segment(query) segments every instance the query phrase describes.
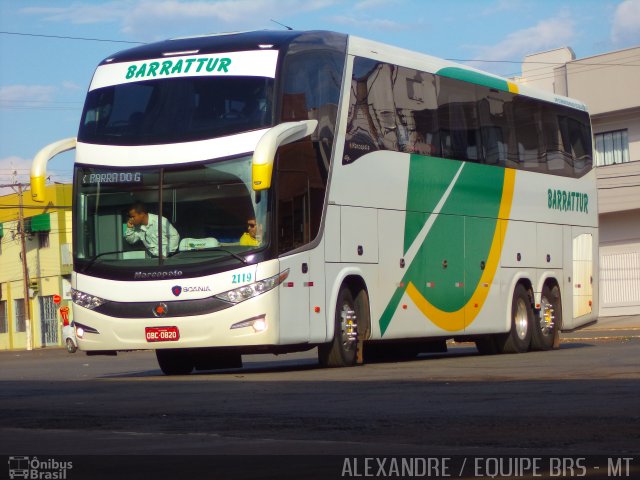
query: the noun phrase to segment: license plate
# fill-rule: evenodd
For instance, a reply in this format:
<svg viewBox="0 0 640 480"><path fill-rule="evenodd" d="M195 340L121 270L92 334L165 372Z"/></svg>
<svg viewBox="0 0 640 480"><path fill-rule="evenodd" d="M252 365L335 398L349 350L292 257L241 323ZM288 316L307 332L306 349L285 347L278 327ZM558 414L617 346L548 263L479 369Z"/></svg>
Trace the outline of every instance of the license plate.
<svg viewBox="0 0 640 480"><path fill-rule="evenodd" d="M179 340L180 336L179 332L178 327L174 326L167 327L145 327L145 334L147 342L154 342L175 341Z"/></svg>

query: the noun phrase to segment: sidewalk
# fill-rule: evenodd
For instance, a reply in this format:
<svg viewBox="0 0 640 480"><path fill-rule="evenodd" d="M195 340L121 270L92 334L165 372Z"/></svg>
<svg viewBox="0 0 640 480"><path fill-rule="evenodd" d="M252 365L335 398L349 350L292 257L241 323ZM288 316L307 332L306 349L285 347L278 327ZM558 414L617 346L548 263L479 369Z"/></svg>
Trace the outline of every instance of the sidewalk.
<svg viewBox="0 0 640 480"><path fill-rule="evenodd" d="M630 315L628 316L606 317L600 317L596 323L572 332L563 332L560 337L562 340L603 338L624 337L633 337L640 338L640 315Z"/></svg>

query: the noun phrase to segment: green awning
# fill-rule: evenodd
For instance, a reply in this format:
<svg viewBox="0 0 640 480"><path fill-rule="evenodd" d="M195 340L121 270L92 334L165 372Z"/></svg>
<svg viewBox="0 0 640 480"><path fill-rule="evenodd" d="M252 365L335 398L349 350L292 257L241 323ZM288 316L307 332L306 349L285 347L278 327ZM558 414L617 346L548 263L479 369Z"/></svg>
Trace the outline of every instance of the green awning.
<svg viewBox="0 0 640 480"><path fill-rule="evenodd" d="M51 230L50 223L50 216L47 212L46 214L42 214L31 217L31 232L47 232Z"/></svg>

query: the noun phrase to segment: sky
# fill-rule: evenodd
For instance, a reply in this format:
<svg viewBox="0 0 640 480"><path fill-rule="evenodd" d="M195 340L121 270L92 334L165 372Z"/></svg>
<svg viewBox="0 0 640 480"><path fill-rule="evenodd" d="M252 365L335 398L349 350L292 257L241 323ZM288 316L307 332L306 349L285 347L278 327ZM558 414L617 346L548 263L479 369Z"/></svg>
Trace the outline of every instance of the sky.
<svg viewBox="0 0 640 480"><path fill-rule="evenodd" d="M100 61L116 52L145 43L188 35L260 29L283 29L277 22L299 30L331 30L358 36L452 60L505 76L520 75L522 57L528 54L569 46L581 58L640 45L640 0L265 0L0 0L0 194L12 193L1 185L14 182L13 172L17 171L17 181L27 182L32 158L43 146L60 139L76 136L85 95L94 70ZM53 182L69 182L72 176L73 153L65 153L53 159L47 168Z"/></svg>

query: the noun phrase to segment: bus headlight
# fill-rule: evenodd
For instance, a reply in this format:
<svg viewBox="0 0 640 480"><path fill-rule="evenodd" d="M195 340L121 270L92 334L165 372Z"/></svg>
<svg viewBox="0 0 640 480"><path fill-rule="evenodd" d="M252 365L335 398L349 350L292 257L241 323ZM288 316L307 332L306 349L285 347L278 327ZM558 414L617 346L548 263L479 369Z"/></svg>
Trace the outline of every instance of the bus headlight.
<svg viewBox="0 0 640 480"><path fill-rule="evenodd" d="M263 280L215 295L216 298L236 304L254 297L269 291L275 288L283 282L289 276L289 269L285 270L285 271Z"/></svg>
<svg viewBox="0 0 640 480"><path fill-rule="evenodd" d="M233 324L229 329L238 329L248 327L252 327L255 333L259 333L265 331L267 328L266 316L264 314Z"/></svg>
<svg viewBox="0 0 640 480"><path fill-rule="evenodd" d="M98 307L107 301L99 297L95 296L73 289L72 288L71 293L72 301L76 304L82 307L89 309L94 309Z"/></svg>

